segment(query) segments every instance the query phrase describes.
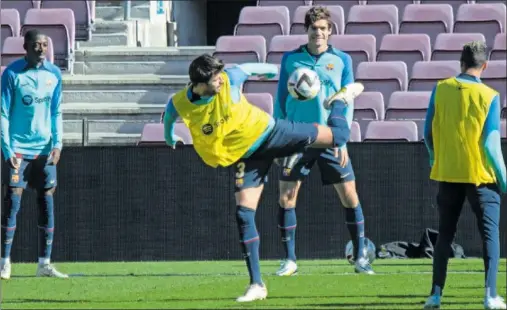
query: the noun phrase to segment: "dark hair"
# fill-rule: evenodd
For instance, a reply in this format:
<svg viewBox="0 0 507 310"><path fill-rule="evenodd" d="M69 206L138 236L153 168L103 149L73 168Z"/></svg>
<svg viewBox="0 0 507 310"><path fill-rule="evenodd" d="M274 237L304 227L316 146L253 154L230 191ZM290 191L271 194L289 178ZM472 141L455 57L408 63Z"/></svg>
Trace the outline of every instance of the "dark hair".
<svg viewBox="0 0 507 310"><path fill-rule="evenodd" d="M38 30L36 29L31 29L26 32L24 36L24 42L32 42L36 41L37 37L41 35L43 36L45 35Z"/></svg>
<svg viewBox="0 0 507 310"><path fill-rule="evenodd" d="M223 70L224 66L223 62L219 59L212 56L208 54L203 54L192 61L189 67L189 74L190 80L192 84L204 83L208 83L211 78L215 75Z"/></svg>
<svg viewBox="0 0 507 310"><path fill-rule="evenodd" d="M304 26L306 30L308 30L310 26L314 23L319 20L325 20L327 21L329 26L331 26L331 17L330 12L326 7L320 6L315 6L311 8L310 8L305 15Z"/></svg>
<svg viewBox="0 0 507 310"><path fill-rule="evenodd" d="M465 70L470 69L477 69L481 67L488 60L487 47L486 43L481 41L474 41L468 43L464 45L461 55L460 61L461 65Z"/></svg>

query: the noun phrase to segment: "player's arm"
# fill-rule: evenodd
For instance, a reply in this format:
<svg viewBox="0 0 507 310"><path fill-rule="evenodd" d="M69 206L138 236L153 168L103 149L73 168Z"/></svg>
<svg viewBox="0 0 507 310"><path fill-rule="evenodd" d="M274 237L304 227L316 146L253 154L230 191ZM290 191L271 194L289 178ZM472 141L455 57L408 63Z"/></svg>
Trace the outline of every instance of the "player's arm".
<svg viewBox="0 0 507 310"><path fill-rule="evenodd" d="M171 98L166 106L163 119L164 129L164 137L166 144L174 148L177 142L182 140L175 133L175 127L176 121L179 116L174 106L173 102Z"/></svg>
<svg viewBox="0 0 507 310"><path fill-rule="evenodd" d="M343 53L342 59L344 66L341 77L342 85L345 86L354 83L353 64L352 58L349 54ZM345 116L350 129L352 124L354 112L354 102L352 101L348 103L348 108L346 111Z"/></svg>
<svg viewBox="0 0 507 310"><path fill-rule="evenodd" d="M493 168L496 176L497 182L502 192L507 192L507 175L505 163L503 157L501 146L500 119L500 113L501 109L499 96L497 94L493 99L489 109L487 117L484 125L482 139L483 137L483 145L488 162Z"/></svg>
<svg viewBox="0 0 507 310"><path fill-rule="evenodd" d="M58 80L57 85L54 90L53 93L50 111L51 119L51 129L53 145L53 149L61 150L63 146L63 124L61 104L62 94L62 80L61 73L57 75Z"/></svg>
<svg viewBox="0 0 507 310"><path fill-rule="evenodd" d="M280 72L276 96L274 104L274 118L279 119L284 119L287 117L286 110L286 103L288 95L288 90L287 86L288 80L288 74L286 69L287 63L287 54L284 54L281 61Z"/></svg>
<svg viewBox="0 0 507 310"><path fill-rule="evenodd" d="M230 82L232 86L239 86L243 84L250 76L265 76L269 78L272 78L277 75L278 69L275 65L262 63L246 63L230 68L226 69L225 71L229 78Z"/></svg>
<svg viewBox="0 0 507 310"><path fill-rule="evenodd" d="M1 84L1 145L3 154L6 160L14 157L14 153L11 148L9 130L10 123L9 118L11 105L14 98L14 78L13 73L9 70L5 70L2 75Z"/></svg>
<svg viewBox="0 0 507 310"><path fill-rule="evenodd" d="M429 154L430 160L430 166L433 166L434 156L434 148L432 134L432 125L435 112L435 93L436 87L435 87L432 92L430 98L424 125L424 142L427 148Z"/></svg>

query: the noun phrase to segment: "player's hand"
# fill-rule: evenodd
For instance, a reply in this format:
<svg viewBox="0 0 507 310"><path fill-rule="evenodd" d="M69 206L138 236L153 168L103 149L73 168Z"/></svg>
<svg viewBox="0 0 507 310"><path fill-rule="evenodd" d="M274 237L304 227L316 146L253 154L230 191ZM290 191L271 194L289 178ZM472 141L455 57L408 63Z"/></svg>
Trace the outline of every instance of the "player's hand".
<svg viewBox="0 0 507 310"><path fill-rule="evenodd" d="M14 157L11 157L8 161L9 165L11 168L16 170L20 168L21 162L22 160L18 158Z"/></svg>
<svg viewBox="0 0 507 310"><path fill-rule="evenodd" d="M60 159L61 154L61 150L57 148L54 148L51 152L48 159L48 162L53 165L57 165Z"/></svg>
<svg viewBox="0 0 507 310"><path fill-rule="evenodd" d="M334 155L336 158L340 158L340 166L343 168L348 164L349 158L348 152L346 148L334 148Z"/></svg>

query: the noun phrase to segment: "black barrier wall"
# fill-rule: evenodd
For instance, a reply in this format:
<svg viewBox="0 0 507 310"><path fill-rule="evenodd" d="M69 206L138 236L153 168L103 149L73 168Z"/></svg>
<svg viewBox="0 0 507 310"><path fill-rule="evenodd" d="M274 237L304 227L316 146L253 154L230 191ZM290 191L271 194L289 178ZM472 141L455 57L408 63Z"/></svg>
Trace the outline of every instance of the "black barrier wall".
<svg viewBox="0 0 507 310"><path fill-rule="evenodd" d="M168 148L111 147L64 148L59 168L55 210L56 214L55 244L53 254L53 261L128 261L151 260L208 260L241 259L235 220L234 181L232 169L211 169L202 163L192 148L186 147L174 151ZM430 181L427 153L423 143L362 143L349 145L349 151L356 173L358 190L365 215L367 236L377 245L398 240L418 242L425 228L438 228L435 204L436 184ZM298 223L297 238L297 255L301 259L343 258L345 245L349 239L342 208L332 186L321 187L319 171L316 167L302 187L297 208ZM261 239L261 255L263 259L280 259L283 251L277 226L278 190L277 176L280 170L274 164L256 218ZM26 192L19 215L12 256L13 261L35 261L37 257L37 209L33 193ZM463 246L468 256L481 256L481 243L474 216L467 205L461 218L456 242ZM502 237L502 257L506 256L506 242L507 204L504 198L501 227ZM503 143L504 155L507 148L507 143Z"/></svg>

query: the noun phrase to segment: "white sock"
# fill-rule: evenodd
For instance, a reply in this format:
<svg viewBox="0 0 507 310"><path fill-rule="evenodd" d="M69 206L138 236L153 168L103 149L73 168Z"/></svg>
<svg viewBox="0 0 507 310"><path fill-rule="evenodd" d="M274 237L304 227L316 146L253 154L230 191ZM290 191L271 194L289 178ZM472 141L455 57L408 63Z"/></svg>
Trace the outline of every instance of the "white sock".
<svg viewBox="0 0 507 310"><path fill-rule="evenodd" d="M49 258L39 257L39 264L45 265L50 264L50 260Z"/></svg>
<svg viewBox="0 0 507 310"><path fill-rule="evenodd" d="M11 260L10 262L10 257L6 257L8 258L3 258L1 259L1 263L2 265L9 264L10 264Z"/></svg>

